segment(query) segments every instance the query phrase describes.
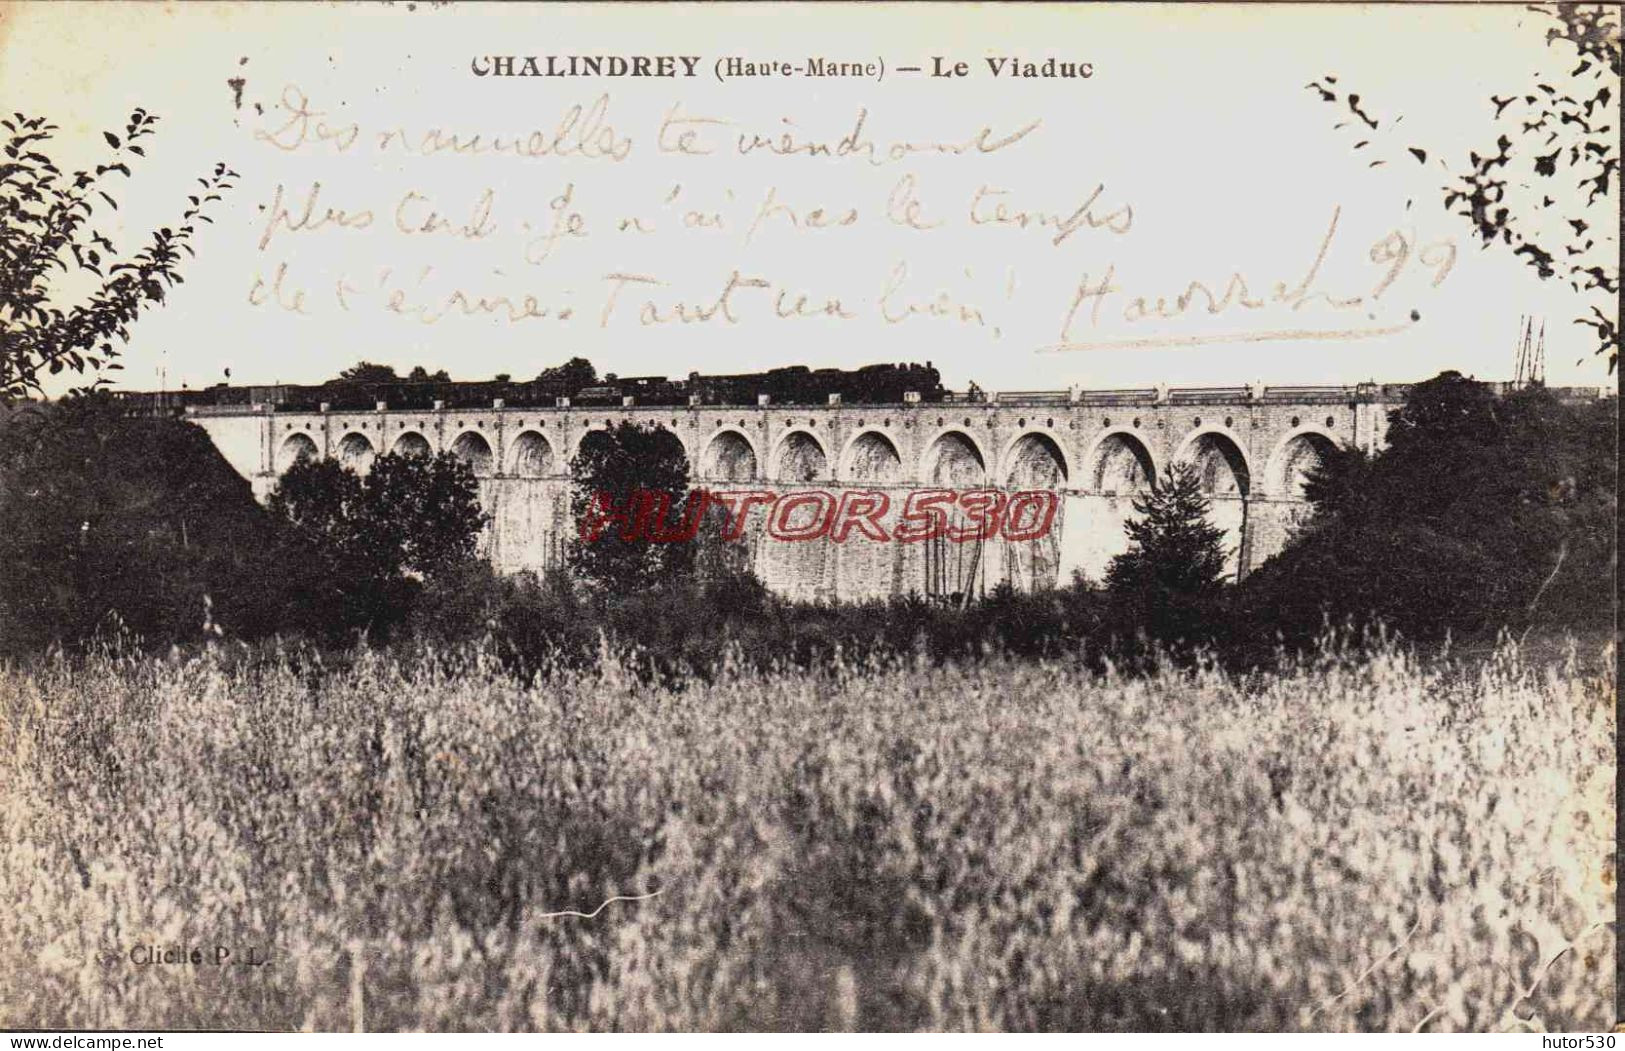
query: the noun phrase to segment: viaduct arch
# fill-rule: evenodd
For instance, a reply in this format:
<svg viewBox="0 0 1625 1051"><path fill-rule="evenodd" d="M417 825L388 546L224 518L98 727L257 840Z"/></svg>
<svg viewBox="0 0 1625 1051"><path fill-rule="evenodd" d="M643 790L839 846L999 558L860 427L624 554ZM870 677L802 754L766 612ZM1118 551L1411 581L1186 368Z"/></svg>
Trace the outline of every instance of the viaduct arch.
<svg viewBox="0 0 1625 1051"><path fill-rule="evenodd" d="M359 473L366 473L376 455L376 451L370 440L364 435L358 432L350 432L343 437L339 444L339 460Z"/></svg>
<svg viewBox="0 0 1625 1051"><path fill-rule="evenodd" d="M1066 489L1075 473L1062 446L1052 434L1042 431L1028 431L1013 437L1006 445L999 458L1005 487L1012 489Z"/></svg>
<svg viewBox="0 0 1625 1051"><path fill-rule="evenodd" d="M822 443L811 430L798 428L787 431L779 438L774 456L773 480L788 484L801 484L831 480L831 470L828 456Z"/></svg>
<svg viewBox="0 0 1625 1051"><path fill-rule="evenodd" d="M1189 463L1197 469L1204 495L1211 497L1238 497L1244 499L1251 494L1252 472L1240 440L1226 429L1214 426L1199 427L1185 438L1174 458L1175 462Z"/></svg>
<svg viewBox="0 0 1625 1051"><path fill-rule="evenodd" d="M489 441L483 434L476 431L464 431L452 442L451 452L460 459L469 464L476 476L490 475L493 461L493 452Z"/></svg>
<svg viewBox="0 0 1625 1051"><path fill-rule="evenodd" d="M416 431L403 431L397 437L392 447L392 451L398 455L407 456L427 456L432 455L432 446L426 436Z"/></svg>
<svg viewBox="0 0 1625 1051"><path fill-rule="evenodd" d="M561 473L561 465L547 437L536 430L524 430L514 438L509 470L510 475L520 478L547 478Z"/></svg>
<svg viewBox="0 0 1625 1051"><path fill-rule="evenodd" d="M853 434L841 455L840 476L842 480L873 485L892 485L901 482L904 474L898 439L886 431L872 426Z"/></svg>
<svg viewBox="0 0 1625 1051"><path fill-rule="evenodd" d="M278 475L283 474L297 462L304 459L314 459L319 457L319 451L314 439L304 432L298 432L288 436L283 442L276 461Z"/></svg>
<svg viewBox="0 0 1625 1051"><path fill-rule="evenodd" d="M699 461L699 474L703 479L724 482L754 482L759 476L761 459L752 440L743 431L732 428L716 430L704 443L705 452Z"/></svg>
<svg viewBox="0 0 1625 1051"><path fill-rule="evenodd" d="M928 487L939 488L972 489L986 487L989 477L988 460L977 441L963 429L951 426L937 432L927 443L918 468L917 478Z"/></svg>
<svg viewBox="0 0 1625 1051"><path fill-rule="evenodd" d="M1159 471L1151 450L1136 431L1121 426L1105 430L1094 440L1084 461L1089 467L1088 483L1095 492L1110 494L1142 492L1155 486Z"/></svg>
<svg viewBox="0 0 1625 1051"><path fill-rule="evenodd" d="M1270 453L1264 481L1265 492L1278 498L1289 499L1301 499L1303 486L1309 471L1323 462L1337 447L1337 439L1323 429L1316 427L1296 429L1282 438Z"/></svg>

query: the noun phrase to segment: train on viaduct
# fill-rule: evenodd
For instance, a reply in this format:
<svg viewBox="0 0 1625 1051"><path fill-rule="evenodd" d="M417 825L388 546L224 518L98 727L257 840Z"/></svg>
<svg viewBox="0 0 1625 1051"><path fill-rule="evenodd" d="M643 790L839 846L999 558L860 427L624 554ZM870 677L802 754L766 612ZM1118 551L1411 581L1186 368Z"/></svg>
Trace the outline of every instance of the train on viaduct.
<svg viewBox="0 0 1625 1051"><path fill-rule="evenodd" d="M1230 574L1240 577L1279 549L1308 511L1302 490L1305 475L1330 449L1342 445L1375 451L1383 442L1389 411L1403 403L1406 385L1190 388L958 393L941 388L935 369L913 365L846 371L793 369L740 377L634 378L557 392L526 384L468 383L215 388L178 395L125 395L132 403L182 414L205 430L230 464L265 498L284 471L301 457L334 457L364 472L378 454L452 452L472 465L489 522L480 549L503 571L542 571L560 565L577 528L570 518L570 461L587 435L625 422L668 430L683 444L694 485L719 490L876 490L892 494L893 515L917 489L1051 490L1058 496L1054 526L1036 539L905 544L852 535L844 541L773 542L756 519L744 531L750 564L770 589L802 599L858 600L910 593L972 596L1006 583L1024 591L1067 584L1076 573L1097 581L1127 544L1124 526L1136 496L1150 489L1166 464L1181 461L1196 465L1214 522L1226 531Z"/></svg>

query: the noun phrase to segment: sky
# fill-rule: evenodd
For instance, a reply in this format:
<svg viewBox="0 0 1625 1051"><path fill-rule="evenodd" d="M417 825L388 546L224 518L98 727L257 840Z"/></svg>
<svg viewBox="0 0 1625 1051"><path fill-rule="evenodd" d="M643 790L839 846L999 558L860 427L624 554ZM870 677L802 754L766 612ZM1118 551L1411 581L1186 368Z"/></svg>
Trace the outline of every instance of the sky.
<svg viewBox="0 0 1625 1051"><path fill-rule="evenodd" d="M325 380L356 360L448 370L455 378L525 377L577 355L624 377L931 360L950 386L1005 390L1415 381L1451 368L1486 379L1509 379L1523 317L1545 322L1549 383L1611 384L1580 317L1591 303L1494 245L1485 249L1442 201L1449 173L1504 132L1491 101L1574 67L1573 48L1544 40L1550 21L1517 5L940 5L610 6L113 4L0 6L0 109L46 116L61 128L50 150L68 168L106 161L104 136L138 106L161 117L131 178L109 186L121 206L96 220L122 250L177 218L196 179L222 161L241 175L198 235L181 287L134 325L114 385L128 389ZM496 56L555 56L689 56L695 78L476 76ZM858 77L716 76L727 58L804 69L813 57L874 67ZM1603 239L1618 237L1618 183L1602 201L1555 200L1553 215L1585 218ZM995 76L988 59L1050 60L1091 69L1087 79ZM1375 135L1307 86L1328 74L1382 125ZM66 281L59 302L84 292Z"/></svg>

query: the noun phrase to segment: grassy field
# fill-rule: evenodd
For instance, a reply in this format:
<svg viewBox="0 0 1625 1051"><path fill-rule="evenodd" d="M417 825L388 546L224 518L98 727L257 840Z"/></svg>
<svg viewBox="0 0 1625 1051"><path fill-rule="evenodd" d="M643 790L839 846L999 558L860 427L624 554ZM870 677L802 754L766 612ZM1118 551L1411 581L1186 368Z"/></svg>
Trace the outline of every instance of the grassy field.
<svg viewBox="0 0 1625 1051"><path fill-rule="evenodd" d="M893 667L824 675L728 676L683 690L646 687L614 672L526 686L476 654L448 662L362 654L336 668L295 656L109 657L0 671L0 903L0 1026L440 1029L895 1028L960 1029L1601 1029L1611 1021L1614 707L1608 657L1581 649L1536 659L1505 650L1469 669L1401 654L1319 661L1250 682L1213 672L1099 679L1059 664L990 662L962 668ZM206 964L137 965L143 945L202 947Z"/></svg>

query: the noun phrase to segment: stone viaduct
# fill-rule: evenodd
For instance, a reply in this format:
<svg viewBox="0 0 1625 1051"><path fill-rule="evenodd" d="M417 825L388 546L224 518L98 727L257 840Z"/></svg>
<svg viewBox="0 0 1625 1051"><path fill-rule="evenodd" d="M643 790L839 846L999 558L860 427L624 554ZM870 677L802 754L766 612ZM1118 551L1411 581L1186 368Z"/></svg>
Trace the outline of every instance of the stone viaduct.
<svg viewBox="0 0 1625 1051"><path fill-rule="evenodd" d="M1197 465L1217 523L1229 536L1231 573L1242 575L1279 549L1307 509L1301 490L1304 473L1336 444L1375 450L1383 441L1388 411L1403 402L1405 386L1366 384L1353 387L1263 387L1009 393L886 404L774 405L763 398L753 405L620 406L489 407L300 411L270 403L189 406L186 411L263 499L299 456L334 456L364 471L381 451L451 451L469 461L479 479L482 503L493 519L481 547L504 571L539 570L558 564L575 528L569 517L568 463L585 435L625 420L667 429L682 442L697 484L716 489L878 489L894 495L892 518L911 489L926 488L1051 489L1061 496L1055 525L1048 537L1017 543L885 543L854 534L844 542L771 542L754 517L745 539L758 575L780 593L811 599L862 599L917 591L926 594L979 593L1005 581L1023 590L1065 584L1076 570L1097 581L1127 542L1123 529L1134 495L1147 489L1166 464L1180 459Z"/></svg>

